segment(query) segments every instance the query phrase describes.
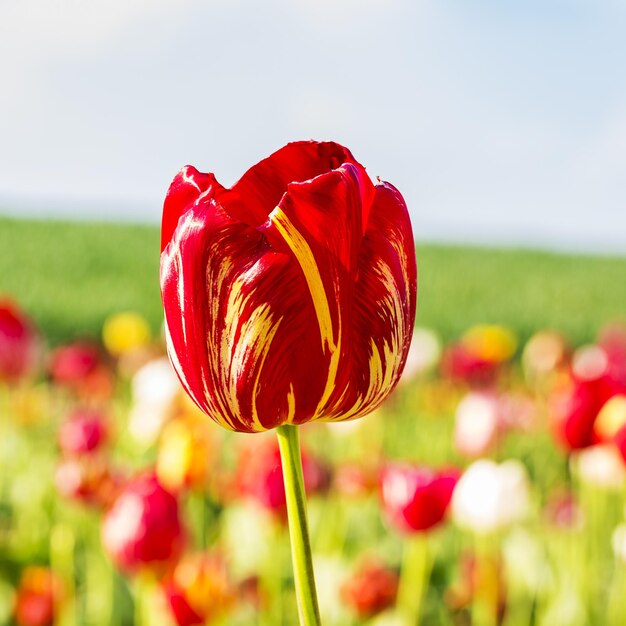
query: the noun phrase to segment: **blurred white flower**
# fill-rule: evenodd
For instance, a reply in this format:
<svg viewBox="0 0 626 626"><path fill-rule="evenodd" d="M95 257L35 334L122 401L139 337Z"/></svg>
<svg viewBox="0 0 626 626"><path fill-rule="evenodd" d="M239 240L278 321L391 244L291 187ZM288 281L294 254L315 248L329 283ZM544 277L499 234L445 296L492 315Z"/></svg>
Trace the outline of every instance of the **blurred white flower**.
<svg viewBox="0 0 626 626"><path fill-rule="evenodd" d="M508 460L500 464L490 460L481 459L468 467L457 484L452 497L451 508L452 517L458 525L478 533L490 533L522 520L528 514L530 507L530 495L528 478L524 465L516 460Z"/></svg>
<svg viewBox="0 0 626 626"><path fill-rule="evenodd" d="M148 446L155 442L172 409L172 405L177 395L182 389L177 377L169 361L165 356L148 362L135 373L131 385L133 402L129 417L129 431L132 437L139 443Z"/></svg>
<svg viewBox="0 0 626 626"><path fill-rule="evenodd" d="M573 468L584 482L608 489L618 489L623 486L626 476L626 469L623 461L617 449L611 444L602 444L580 450L573 455L571 461Z"/></svg>
<svg viewBox="0 0 626 626"><path fill-rule="evenodd" d="M457 408L455 416L455 425L453 437L455 448L463 455L469 457L477 457L485 455L495 442L499 433L499 411L497 399L491 394L480 392L470 392L464 396Z"/></svg>
<svg viewBox="0 0 626 626"><path fill-rule="evenodd" d="M441 355L441 344L439 338L432 330L424 328L416 328L413 333L410 349L407 358L405 368L402 375L401 382L407 382L418 376L427 372L435 367L439 362Z"/></svg>

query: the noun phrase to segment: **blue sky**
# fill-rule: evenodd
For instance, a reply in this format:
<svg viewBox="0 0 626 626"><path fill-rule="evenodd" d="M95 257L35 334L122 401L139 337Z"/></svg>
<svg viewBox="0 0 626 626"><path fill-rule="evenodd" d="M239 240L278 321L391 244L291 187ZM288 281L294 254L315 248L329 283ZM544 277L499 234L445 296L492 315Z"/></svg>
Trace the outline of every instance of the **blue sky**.
<svg viewBox="0 0 626 626"><path fill-rule="evenodd" d="M626 251L626 4L621 0L531 0L524 2L477 0L203 0L0 0L0 211L21 214L158 221L164 192L176 171L187 162L214 172L224 184L233 183L250 165L288 141L303 138L334 139L348 146L371 174L393 182L407 198L418 238L548 246L605 251Z"/></svg>

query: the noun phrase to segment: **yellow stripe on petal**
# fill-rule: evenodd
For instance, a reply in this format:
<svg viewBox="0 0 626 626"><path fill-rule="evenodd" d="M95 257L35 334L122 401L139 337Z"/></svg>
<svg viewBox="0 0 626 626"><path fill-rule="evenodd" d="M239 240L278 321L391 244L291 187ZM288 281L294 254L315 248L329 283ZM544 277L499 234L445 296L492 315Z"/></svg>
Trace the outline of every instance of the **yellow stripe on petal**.
<svg viewBox="0 0 626 626"><path fill-rule="evenodd" d="M314 308L319 326L323 350L330 352L329 369L326 384L313 419L319 418L334 389L340 360L340 332L337 333L337 340L334 336L331 313L328 298L319 269L312 251L306 240L280 207L276 207L269 217L291 250L302 270L313 301Z"/></svg>
<svg viewBox="0 0 626 626"><path fill-rule="evenodd" d="M310 247L302 235L292 223L280 207L276 207L269 217L295 256L304 274L312 299L319 325L323 343L327 349L333 350L336 348L333 337L332 320L327 296L318 267Z"/></svg>

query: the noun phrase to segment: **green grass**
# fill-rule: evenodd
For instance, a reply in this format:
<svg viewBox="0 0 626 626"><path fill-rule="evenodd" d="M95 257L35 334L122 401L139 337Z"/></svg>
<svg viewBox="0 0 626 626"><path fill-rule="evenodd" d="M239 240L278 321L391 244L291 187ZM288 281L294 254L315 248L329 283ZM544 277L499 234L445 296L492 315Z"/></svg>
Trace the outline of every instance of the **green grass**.
<svg viewBox="0 0 626 626"><path fill-rule="evenodd" d="M549 327L560 329L575 343L591 340L602 324L614 318L626 319L626 257L596 257L513 249L494 249L418 243L419 285L418 324L433 327L447 339L454 338L473 323L497 322L509 325L525 337L538 328ZM97 335L106 315L119 310L135 310L144 314L156 330L160 327L161 316L158 281L159 233L157 227L122 224L71 223L0 218L0 292L12 293L38 322L52 344L75 336Z"/></svg>

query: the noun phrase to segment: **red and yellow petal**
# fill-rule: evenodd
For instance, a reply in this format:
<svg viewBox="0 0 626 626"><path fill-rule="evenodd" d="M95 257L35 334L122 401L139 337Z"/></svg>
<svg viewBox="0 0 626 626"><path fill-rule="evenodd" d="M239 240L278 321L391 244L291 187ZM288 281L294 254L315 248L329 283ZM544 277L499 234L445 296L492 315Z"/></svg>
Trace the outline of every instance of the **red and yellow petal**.
<svg viewBox="0 0 626 626"><path fill-rule="evenodd" d="M324 411L324 418L344 420L362 416L377 407L389 394L398 382L406 361L415 319L417 288L417 271L413 238L407 207L400 193L387 182L376 185L376 193L371 209L365 235L361 245L349 327L349 365L350 377L343 389L338 389Z"/></svg>

